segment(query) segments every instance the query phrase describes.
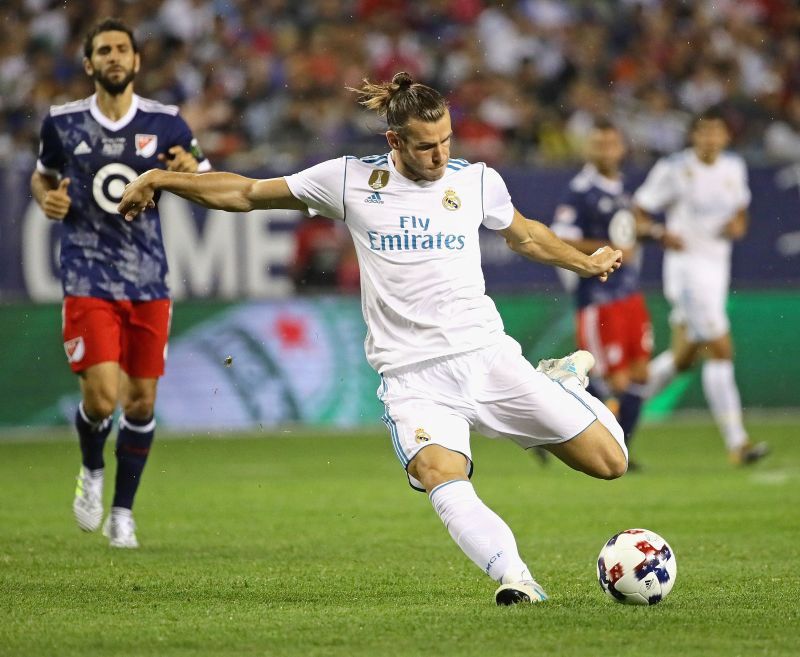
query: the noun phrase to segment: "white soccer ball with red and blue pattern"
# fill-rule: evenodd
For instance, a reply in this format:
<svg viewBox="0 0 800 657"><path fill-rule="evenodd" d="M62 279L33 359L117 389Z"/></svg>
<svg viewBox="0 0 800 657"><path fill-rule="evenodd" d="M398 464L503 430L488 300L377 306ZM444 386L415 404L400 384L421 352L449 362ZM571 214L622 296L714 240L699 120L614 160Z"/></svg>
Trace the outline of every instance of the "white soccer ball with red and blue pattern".
<svg viewBox="0 0 800 657"><path fill-rule="evenodd" d="M600 552L597 563L597 574L600 586L615 601L626 604L649 605L658 603L668 595L674 584L677 572L677 565L674 552L663 538L654 532L644 529L629 529L611 537Z"/></svg>

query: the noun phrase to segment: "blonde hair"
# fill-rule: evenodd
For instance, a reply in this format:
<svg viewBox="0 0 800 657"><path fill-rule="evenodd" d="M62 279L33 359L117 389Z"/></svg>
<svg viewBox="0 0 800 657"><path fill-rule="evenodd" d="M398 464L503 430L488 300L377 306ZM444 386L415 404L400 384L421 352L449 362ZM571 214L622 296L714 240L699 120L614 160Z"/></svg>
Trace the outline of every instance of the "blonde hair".
<svg viewBox="0 0 800 657"><path fill-rule="evenodd" d="M405 127L410 119L417 119L427 122L434 122L443 117L448 107L447 101L438 91L426 85L415 82L408 72L400 72L395 74L390 82L373 83L365 79L359 89L347 88L360 94L360 104L386 118L389 129L403 135Z"/></svg>

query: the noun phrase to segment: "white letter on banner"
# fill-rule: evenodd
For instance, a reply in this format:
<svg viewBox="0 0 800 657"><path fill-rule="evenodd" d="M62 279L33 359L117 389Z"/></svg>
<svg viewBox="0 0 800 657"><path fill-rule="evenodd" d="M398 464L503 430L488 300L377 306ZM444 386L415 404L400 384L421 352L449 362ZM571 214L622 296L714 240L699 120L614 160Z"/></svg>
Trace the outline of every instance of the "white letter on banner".
<svg viewBox="0 0 800 657"><path fill-rule="evenodd" d="M270 272L270 266L288 267L294 253L294 235L292 231L270 231L270 220L281 220L285 222L297 213L263 211L252 211L243 217L244 248L246 272L245 291L247 296L256 298L288 296L292 291L292 285L286 273L277 274Z"/></svg>
<svg viewBox="0 0 800 657"><path fill-rule="evenodd" d="M52 268L53 254L51 250L51 231L56 223L47 219L42 211L35 202L31 202L28 206L23 218L22 242L21 247L23 277L28 294L33 301L41 302L56 301L62 299L62 289L60 281Z"/></svg>
<svg viewBox="0 0 800 657"><path fill-rule="evenodd" d="M235 215L220 211L208 211L202 232L199 232L188 202L166 192L160 199L159 206L169 267L168 281L174 297L179 299L188 296L208 297L212 295L225 298L232 298L238 295L236 263L237 259L235 232L236 226Z"/></svg>

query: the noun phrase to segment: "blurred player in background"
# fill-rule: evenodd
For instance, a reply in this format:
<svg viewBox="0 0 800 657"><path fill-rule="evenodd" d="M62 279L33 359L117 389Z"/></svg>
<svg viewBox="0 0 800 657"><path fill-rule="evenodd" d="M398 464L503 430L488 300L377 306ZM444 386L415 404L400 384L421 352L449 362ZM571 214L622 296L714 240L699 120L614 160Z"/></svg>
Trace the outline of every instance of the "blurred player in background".
<svg viewBox="0 0 800 657"><path fill-rule="evenodd" d="M664 231L663 226L643 217L637 222L631 210L630 193L620 168L626 153L623 137L618 129L607 120L597 120L587 138L586 165L572 180L564 198L556 209L552 228L556 235L587 255L606 245L623 251L623 264L618 273L605 284L594 278L580 279L576 287L577 315L577 342L580 349L590 350L596 359L591 390L614 410L624 433L628 450L640 415L652 346L652 328L644 297L640 289L641 252L638 246L639 239L656 239L668 247L673 244L673 237ZM637 466L630 458L629 470Z"/></svg>
<svg viewBox="0 0 800 657"><path fill-rule="evenodd" d="M83 456L72 511L81 530L94 531L100 526L103 514L104 446L112 427L112 415L118 403L122 406L116 449L117 467L114 498L104 529L113 547L138 548L131 508L155 432L154 406L158 379L163 373L171 310L166 278L167 266L157 210L145 212L138 223L125 222L115 210L125 185L144 171L163 164L170 170L191 172L210 169L176 108L135 96L132 84L141 64L132 29L114 19L105 19L88 32L84 46L84 70L95 82L94 96L51 108L42 125L39 161L30 183L33 196L49 219L62 222L60 264L63 289L63 341L71 369L78 374L82 397L75 420Z"/></svg>
<svg viewBox="0 0 800 657"><path fill-rule="evenodd" d="M726 308L730 277L732 242L744 238L748 227L748 207L751 198L744 161L737 155L723 151L729 143L729 132L721 112L711 109L695 118L691 131L691 147L658 161L633 197L638 218L649 219L651 214L665 212L667 229L680 239L683 247L666 252L663 267L664 294L671 305L672 347L654 359L650 366L649 396L657 394L680 372L690 368L703 349L707 356L702 369L702 387L713 416L722 434L732 464L749 464L768 454L766 443L752 444L743 423L740 396L734 375L732 342Z"/></svg>
<svg viewBox="0 0 800 657"><path fill-rule="evenodd" d="M482 570L500 583L495 595L498 605L547 599L520 556L511 529L478 498L469 480L472 469L469 435L471 428L490 437L506 437L525 448L543 445L569 465L592 476L610 479L624 474L628 463L622 430L607 407L583 389L593 358L583 351L560 360L542 362L539 372L522 357L520 346L504 333L501 318L485 290L480 260L478 232L481 225L501 232L511 249L534 260L567 268L583 276L598 276L603 280L619 266L620 252L606 247L590 257L564 243L541 223L527 220L514 208L502 177L488 166L450 158L451 124L447 103L439 92L399 72L390 83L366 84L360 89L364 106L387 118L390 152L359 159L348 157L330 160L286 178L256 180L229 173L193 175L153 170L129 185L119 207L129 220L152 205L157 190L168 190L206 206L232 211L263 209L296 209L345 221L355 243L361 269L362 308L368 329L365 345L369 363L382 375L379 391L392 444L413 488L427 492L434 508L461 549Z"/></svg>

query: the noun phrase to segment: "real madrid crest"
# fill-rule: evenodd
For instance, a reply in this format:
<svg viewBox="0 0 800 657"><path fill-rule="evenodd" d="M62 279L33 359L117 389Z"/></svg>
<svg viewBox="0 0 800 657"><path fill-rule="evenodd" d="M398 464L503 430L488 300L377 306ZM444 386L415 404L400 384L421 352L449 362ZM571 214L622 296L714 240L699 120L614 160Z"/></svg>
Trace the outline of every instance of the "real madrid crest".
<svg viewBox="0 0 800 657"><path fill-rule="evenodd" d="M442 200L442 204L444 208L450 211L455 211L459 209L461 205L461 201L454 190L451 188L445 189L444 195Z"/></svg>
<svg viewBox="0 0 800 657"><path fill-rule="evenodd" d="M415 432L415 439L417 443L421 443L430 441L430 436L423 428L418 428Z"/></svg>
<svg viewBox="0 0 800 657"><path fill-rule="evenodd" d="M374 169L370 175L368 183L370 188L377 190L384 188L388 184L390 172L388 170L378 169Z"/></svg>

